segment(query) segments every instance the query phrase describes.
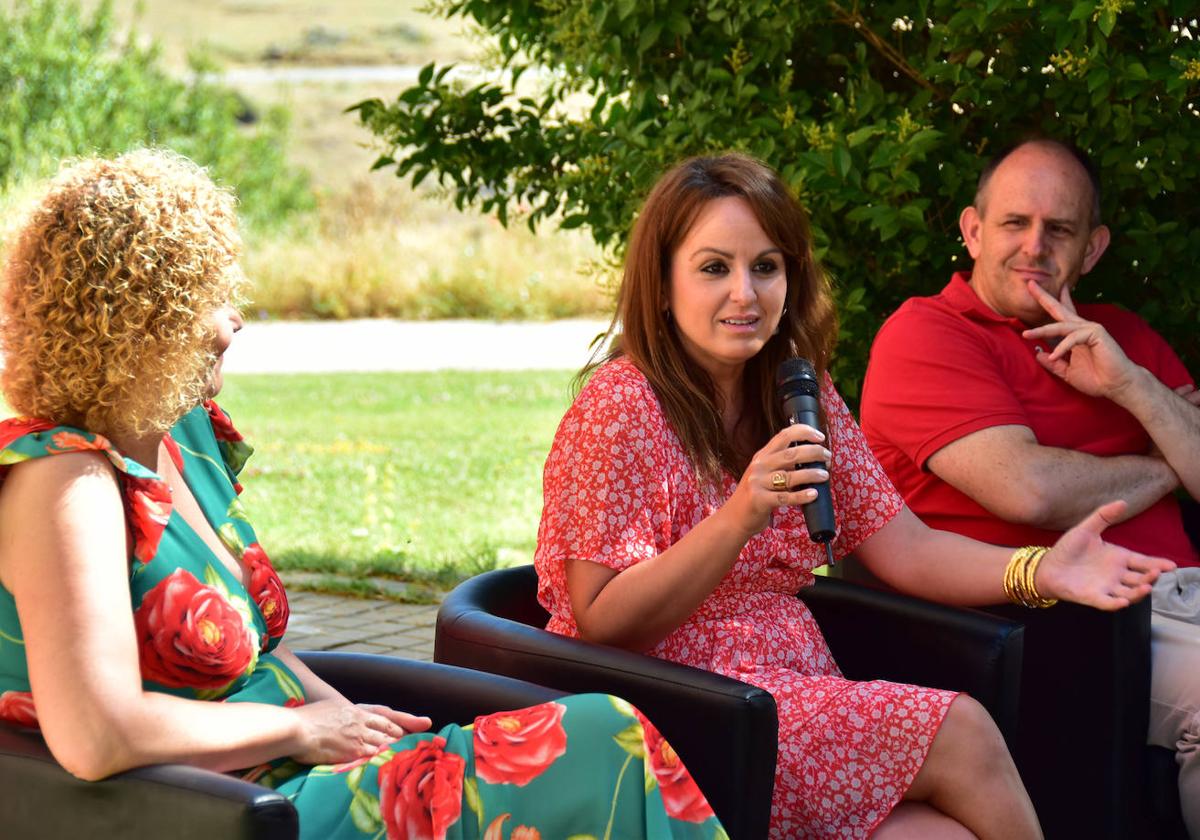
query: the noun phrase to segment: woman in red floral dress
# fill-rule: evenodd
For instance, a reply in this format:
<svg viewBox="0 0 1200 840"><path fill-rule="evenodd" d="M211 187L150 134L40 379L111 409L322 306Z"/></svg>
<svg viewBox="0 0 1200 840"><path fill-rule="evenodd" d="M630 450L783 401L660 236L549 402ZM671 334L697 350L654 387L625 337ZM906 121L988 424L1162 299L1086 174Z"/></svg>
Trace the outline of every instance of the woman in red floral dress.
<svg viewBox="0 0 1200 840"><path fill-rule="evenodd" d="M84 161L63 172L12 243L3 275L3 388L9 406L29 416L0 423L0 721L40 729L55 757L73 774L91 780L147 763L184 762L240 775L286 793L299 811L301 837L522 840L568 837L719 838L725 835L687 771L650 724L617 697L587 695L477 718L472 725L429 732L430 720L376 705L353 705L304 666L282 643L288 621L287 597L243 510L237 476L251 450L212 399L221 386L221 357L242 321L229 305L240 285L234 199L192 164L172 154L142 151L113 160Z"/></svg>
<svg viewBox="0 0 1200 840"><path fill-rule="evenodd" d="M540 600L551 614L549 629L705 668L765 688L778 703L779 739L771 828L773 837L1039 837L1034 811L994 722L976 701L954 693L883 682L856 683L843 679L812 616L795 595L824 561L822 548L808 539L800 507L816 495L803 485L829 481L837 515L836 556L853 552L876 574L899 589L949 603L978 604L1003 602L1002 578L1012 552L927 528L908 510L880 468L825 371L837 329L827 280L813 256L805 213L774 172L748 157L729 155L688 160L665 175L653 189L633 229L612 330L613 345L562 420L544 470L544 506L536 555ZM1046 554L1035 579L1040 593L1114 610L1144 596L1167 562L1104 544L1099 535L1121 503L1101 508ZM806 425L786 426L772 380L780 362L795 355L812 359L819 373L828 436Z"/></svg>

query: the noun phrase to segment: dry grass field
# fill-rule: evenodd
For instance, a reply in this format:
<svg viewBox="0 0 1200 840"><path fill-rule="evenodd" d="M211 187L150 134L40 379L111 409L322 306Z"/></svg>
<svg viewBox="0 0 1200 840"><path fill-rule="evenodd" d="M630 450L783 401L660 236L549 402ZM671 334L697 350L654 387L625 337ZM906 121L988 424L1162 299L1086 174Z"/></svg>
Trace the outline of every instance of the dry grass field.
<svg viewBox="0 0 1200 840"><path fill-rule="evenodd" d="M136 23L139 30L163 42L165 56L172 66L184 68L189 50L204 49L231 66L255 65L273 61L310 65L361 64L421 64L434 59L441 61L471 60L478 54L478 45L460 25L425 12L425 0L339 0L325 3L312 0L112 0L113 9L123 22ZM82 0L85 7L94 8L103 0Z"/></svg>
<svg viewBox="0 0 1200 840"><path fill-rule="evenodd" d="M606 314L613 274L610 262L583 232L559 232L547 226L532 235L517 216L508 229L474 211L458 212L433 183L415 190L388 172L369 172L379 150L346 107L368 97L392 98L403 90L404 81L364 81L354 76L352 67L419 66L430 61L476 63L489 51L486 41L459 24L423 11L424 0L341 0L337 4L298 0L112 0L113 13L142 37L161 43L165 63L179 74L187 73L189 54L201 54L227 71L263 68L285 74L281 80L241 79L232 74L230 82L257 113L282 104L292 113L288 158L310 173L317 200L316 213L277 233L247 233L246 269L255 282L251 313L267 317L469 317L535 319ZM323 67L321 79L288 80L288 68ZM95 7L101 0L84 0L84 6Z"/></svg>

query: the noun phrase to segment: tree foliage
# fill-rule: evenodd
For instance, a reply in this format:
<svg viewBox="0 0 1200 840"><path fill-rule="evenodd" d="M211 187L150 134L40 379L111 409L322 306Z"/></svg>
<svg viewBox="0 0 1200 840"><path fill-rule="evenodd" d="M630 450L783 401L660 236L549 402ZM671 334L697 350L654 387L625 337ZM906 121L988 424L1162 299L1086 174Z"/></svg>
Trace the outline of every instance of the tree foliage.
<svg viewBox="0 0 1200 840"><path fill-rule="evenodd" d="M356 105L362 120L387 146L376 167L392 166L415 184L431 174L451 188L458 203L475 205L505 221L516 210L533 226L551 219L566 228L587 226L599 242L620 249L644 192L659 174L684 156L737 148L775 165L812 213L820 256L835 278L842 329L834 373L843 391L856 395L871 339L882 319L909 295L934 293L964 261L956 217L971 197L980 157L1033 130L1073 139L1097 159L1105 186L1103 209L1116 241L1086 284L1087 293L1137 309L1163 332L1195 371L1200 369L1195 265L1200 257L1200 167L1194 163L1200 144L1200 49L1193 0L1084 0L1062 3L1004 0L780 2L776 0L444 0L441 11L472 20L498 39L500 58L509 73L497 81L466 84L431 64L393 103L372 100ZM518 95L513 83L533 75L537 94Z"/></svg>
<svg viewBox="0 0 1200 840"><path fill-rule="evenodd" d="M274 225L293 211L311 206L312 200L305 176L289 168L283 155L286 115L279 111L252 129L238 125L246 107L232 92L197 78L189 83L175 78L162 69L156 47L140 47L134 34L118 39L109 3L102 3L93 14L85 15L75 0L36 0L25 4L0 4L0 190L20 179L48 174L65 157L92 154L115 154L142 145L168 146L210 168L217 179L238 189L244 217L254 224Z"/></svg>

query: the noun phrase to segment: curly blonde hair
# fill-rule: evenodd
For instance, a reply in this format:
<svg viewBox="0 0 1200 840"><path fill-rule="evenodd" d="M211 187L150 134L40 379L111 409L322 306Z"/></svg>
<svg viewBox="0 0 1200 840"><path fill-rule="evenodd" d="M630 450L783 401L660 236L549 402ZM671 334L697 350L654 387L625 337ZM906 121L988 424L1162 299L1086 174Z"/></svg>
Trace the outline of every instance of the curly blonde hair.
<svg viewBox="0 0 1200 840"><path fill-rule="evenodd" d="M143 149L112 159L86 159L65 167L16 232L0 277L0 346L5 358L0 383L10 407L19 413L108 435L165 433L178 418L203 400L215 359L212 312L239 298L243 279L237 263L241 248L233 192L215 185L201 167L168 151Z"/></svg>

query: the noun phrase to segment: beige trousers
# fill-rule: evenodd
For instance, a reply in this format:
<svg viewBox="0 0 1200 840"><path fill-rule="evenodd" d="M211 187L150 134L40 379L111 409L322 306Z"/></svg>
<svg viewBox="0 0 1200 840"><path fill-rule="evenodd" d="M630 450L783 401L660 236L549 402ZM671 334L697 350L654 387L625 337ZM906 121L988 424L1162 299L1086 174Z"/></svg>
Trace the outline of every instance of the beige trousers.
<svg viewBox="0 0 1200 840"><path fill-rule="evenodd" d="M1152 663L1149 743L1174 750L1180 768L1179 789L1184 821L1192 840L1200 840L1200 568L1186 568L1161 576L1152 593L1151 651Z"/></svg>

